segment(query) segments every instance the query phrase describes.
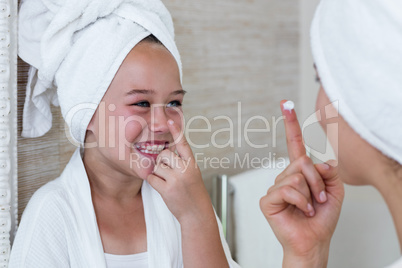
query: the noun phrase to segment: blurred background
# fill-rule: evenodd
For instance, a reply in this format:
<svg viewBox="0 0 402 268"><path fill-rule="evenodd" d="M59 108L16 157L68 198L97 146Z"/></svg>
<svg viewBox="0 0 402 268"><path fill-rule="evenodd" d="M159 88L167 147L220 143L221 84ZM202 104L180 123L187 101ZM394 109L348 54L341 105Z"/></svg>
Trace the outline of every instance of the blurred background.
<svg viewBox="0 0 402 268"><path fill-rule="evenodd" d="M215 176L226 174L233 183L230 198L231 213L228 234L233 255L244 268L280 267L280 246L270 232L269 226L259 211L258 200L265 193L279 171L287 153L284 131L279 105L280 100L287 99L294 101L301 124L314 113L315 101L319 86L315 79L315 73L309 45L309 28L318 0L206 0L202 1L188 0L164 0L173 17L176 31L176 39L183 62L183 88L188 91L183 107L187 123L187 135L198 157L204 180L211 195L216 191L214 181ZM332 243L328 267L383 267L399 257L399 248L391 217L380 195L370 187L347 187L342 214ZM50 180L58 177L75 149L65 138L64 124L58 108L54 108L54 123L51 132L38 139L25 139L18 136L18 214L20 218L29 199L38 188ZM323 161L333 158L333 153L318 123L307 126L304 133L306 144L320 154L314 161ZM28 66L19 59L18 64L18 131L21 132L21 119ZM263 174L249 172L261 166ZM263 176L263 185L255 178Z"/></svg>

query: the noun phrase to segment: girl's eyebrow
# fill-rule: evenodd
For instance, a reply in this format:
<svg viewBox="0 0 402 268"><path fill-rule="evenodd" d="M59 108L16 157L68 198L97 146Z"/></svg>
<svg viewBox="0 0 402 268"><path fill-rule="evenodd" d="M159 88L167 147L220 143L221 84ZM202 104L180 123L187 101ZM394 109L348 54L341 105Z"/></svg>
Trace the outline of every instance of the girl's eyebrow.
<svg viewBox="0 0 402 268"><path fill-rule="evenodd" d="M173 91L173 92L169 94L171 95L184 95L188 92L182 89L179 90Z"/></svg>
<svg viewBox="0 0 402 268"><path fill-rule="evenodd" d="M127 97L129 95L139 94L143 94L154 95L155 94L155 90L151 89L133 89L126 93ZM181 89L174 91L169 94L170 95L178 95L182 94L183 95L187 93L185 90Z"/></svg>
<svg viewBox="0 0 402 268"><path fill-rule="evenodd" d="M151 95L155 94L155 91L151 89L133 89L131 90L125 94L127 95L142 94L153 94Z"/></svg>

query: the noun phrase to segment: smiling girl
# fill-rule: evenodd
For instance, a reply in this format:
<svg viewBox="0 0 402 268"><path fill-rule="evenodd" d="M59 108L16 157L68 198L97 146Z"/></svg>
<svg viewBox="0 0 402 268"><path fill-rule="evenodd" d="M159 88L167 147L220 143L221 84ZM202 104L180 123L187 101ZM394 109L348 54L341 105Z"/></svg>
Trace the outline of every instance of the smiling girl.
<svg viewBox="0 0 402 268"><path fill-rule="evenodd" d="M35 43L31 40L39 35L41 46L52 47L69 27L71 47L65 54L62 47L57 47L58 56L63 55L46 92L50 92L57 85L57 95L63 114L74 138L83 145L76 151L60 177L39 189L31 199L23 215L11 254L10 267L220 267L238 267L232 259L192 152L182 133L182 105L185 92L181 84L181 64L173 39L173 27L169 13L160 1L83 1L60 3L43 2L39 0L22 2L20 14L21 41L20 56L34 66L31 72L29 86L36 82L32 95L28 90L27 95L35 105L44 94L35 94L46 82L46 73L52 66L43 55L37 67L25 47ZM79 12L61 13L73 4L83 9ZM50 29L62 21L66 23L49 38ZM103 34L108 37L104 44L91 38ZM88 104L98 103L96 110L88 109ZM45 25L42 35L32 33ZM67 20L59 19L60 14L72 16ZM129 20L131 14L136 14L140 19ZM83 104L86 108L74 109ZM112 46L104 46L112 41ZM108 76L111 82L105 83Z"/></svg>

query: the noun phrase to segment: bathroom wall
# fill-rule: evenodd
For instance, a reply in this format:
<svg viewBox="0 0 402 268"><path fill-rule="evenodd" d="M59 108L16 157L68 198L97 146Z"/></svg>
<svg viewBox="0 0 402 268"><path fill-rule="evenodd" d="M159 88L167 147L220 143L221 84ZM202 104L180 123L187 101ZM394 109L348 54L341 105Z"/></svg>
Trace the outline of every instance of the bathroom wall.
<svg viewBox="0 0 402 268"><path fill-rule="evenodd" d="M165 1L173 14L177 35L177 43L181 52L184 69L183 87L189 92L185 99L184 110L188 122L194 119L188 126L192 129L207 129L207 122L193 117L203 115L211 125L211 131L191 133L187 136L194 145L206 145L206 149L193 146L208 188L210 189L210 178L217 174L234 174L258 166L258 161L264 159L273 163L286 153L284 133L280 117L279 100L289 98L298 103L299 69L299 32L299 3L294 0L244 0L234 1L230 0L182 1ZM247 143L248 138L253 144L264 146L266 148L254 148ZM260 129L260 133L256 131L244 134L245 126L249 129ZM226 116L231 120L220 118L216 116ZM250 164L253 158L256 164ZM233 131L224 131L225 128ZM219 134L216 130L222 130Z"/></svg>
<svg viewBox="0 0 402 268"><path fill-rule="evenodd" d="M298 104L299 70L299 20L299 5L297 0L222 0L218 1L208 0L201 1L189 0L164 0L172 14L175 25L177 44L182 55L184 77L183 86L188 93L185 98L184 109L187 121L191 120L190 129L206 129L209 121L212 131L193 133L188 133L195 152L207 186L210 190L210 178L219 173L234 174L260 165L261 160L274 162L286 153L283 128L280 119L279 101L284 98L290 98ZM65 139L63 122L58 108L54 108L54 125L51 131L43 137L34 139L18 138L18 166L19 215L20 217L28 201L38 187L59 176L75 148ZM18 79L19 134L21 129L21 119L27 68L23 62L19 60ZM247 144L248 140L256 145L265 145L265 148L256 149ZM244 134L246 124L248 129L261 129ZM200 145L209 145L205 148L195 148ZM226 127L227 131L215 132ZM204 119L194 117L204 115Z"/></svg>

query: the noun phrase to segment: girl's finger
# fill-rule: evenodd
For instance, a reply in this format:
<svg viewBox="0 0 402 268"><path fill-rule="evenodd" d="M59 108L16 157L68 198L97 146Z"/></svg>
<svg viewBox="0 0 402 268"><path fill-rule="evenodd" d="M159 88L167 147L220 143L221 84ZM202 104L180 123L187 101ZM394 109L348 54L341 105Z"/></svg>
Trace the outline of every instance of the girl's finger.
<svg viewBox="0 0 402 268"><path fill-rule="evenodd" d="M149 174L146 180L158 193L162 195L163 191L164 190L166 185L166 181L162 178L157 176L158 175L153 174Z"/></svg>
<svg viewBox="0 0 402 268"><path fill-rule="evenodd" d="M172 168L171 168L167 165L164 163L161 162L154 166L153 174L157 176L165 181L168 181L168 178L173 178L174 176Z"/></svg>
<svg viewBox="0 0 402 268"><path fill-rule="evenodd" d="M325 183L319 172L318 172L311 159L305 155L296 160L292 163L277 177L276 182L279 182L285 178L293 174L302 173L306 179L309 187L315 198L318 202L322 203L326 202L327 198L326 189Z"/></svg>
<svg viewBox="0 0 402 268"><path fill-rule="evenodd" d="M284 108L284 104L288 101L283 99L280 104L283 116L286 118L284 120L286 136L288 152L290 162L292 162L298 158L306 154L305 148L304 146L302 133L296 114L295 110L293 109L288 110Z"/></svg>
<svg viewBox="0 0 402 268"><path fill-rule="evenodd" d="M260 205L261 209L267 217L273 216L281 212L289 207L290 204L296 207L307 215L310 216L314 216L315 214L314 208L304 195L289 185L285 185L276 189L260 199Z"/></svg>
<svg viewBox="0 0 402 268"><path fill-rule="evenodd" d="M157 166L159 163L163 163L173 169L182 167L182 161L183 161L178 155L171 151L167 149L165 149L159 154L156 160Z"/></svg>
<svg viewBox="0 0 402 268"><path fill-rule="evenodd" d="M168 126L171 133L173 137L176 148L179 155L182 159L187 161L189 158L190 160L193 155L192 151L186 139L184 134L174 121L170 119L169 121L168 119Z"/></svg>

